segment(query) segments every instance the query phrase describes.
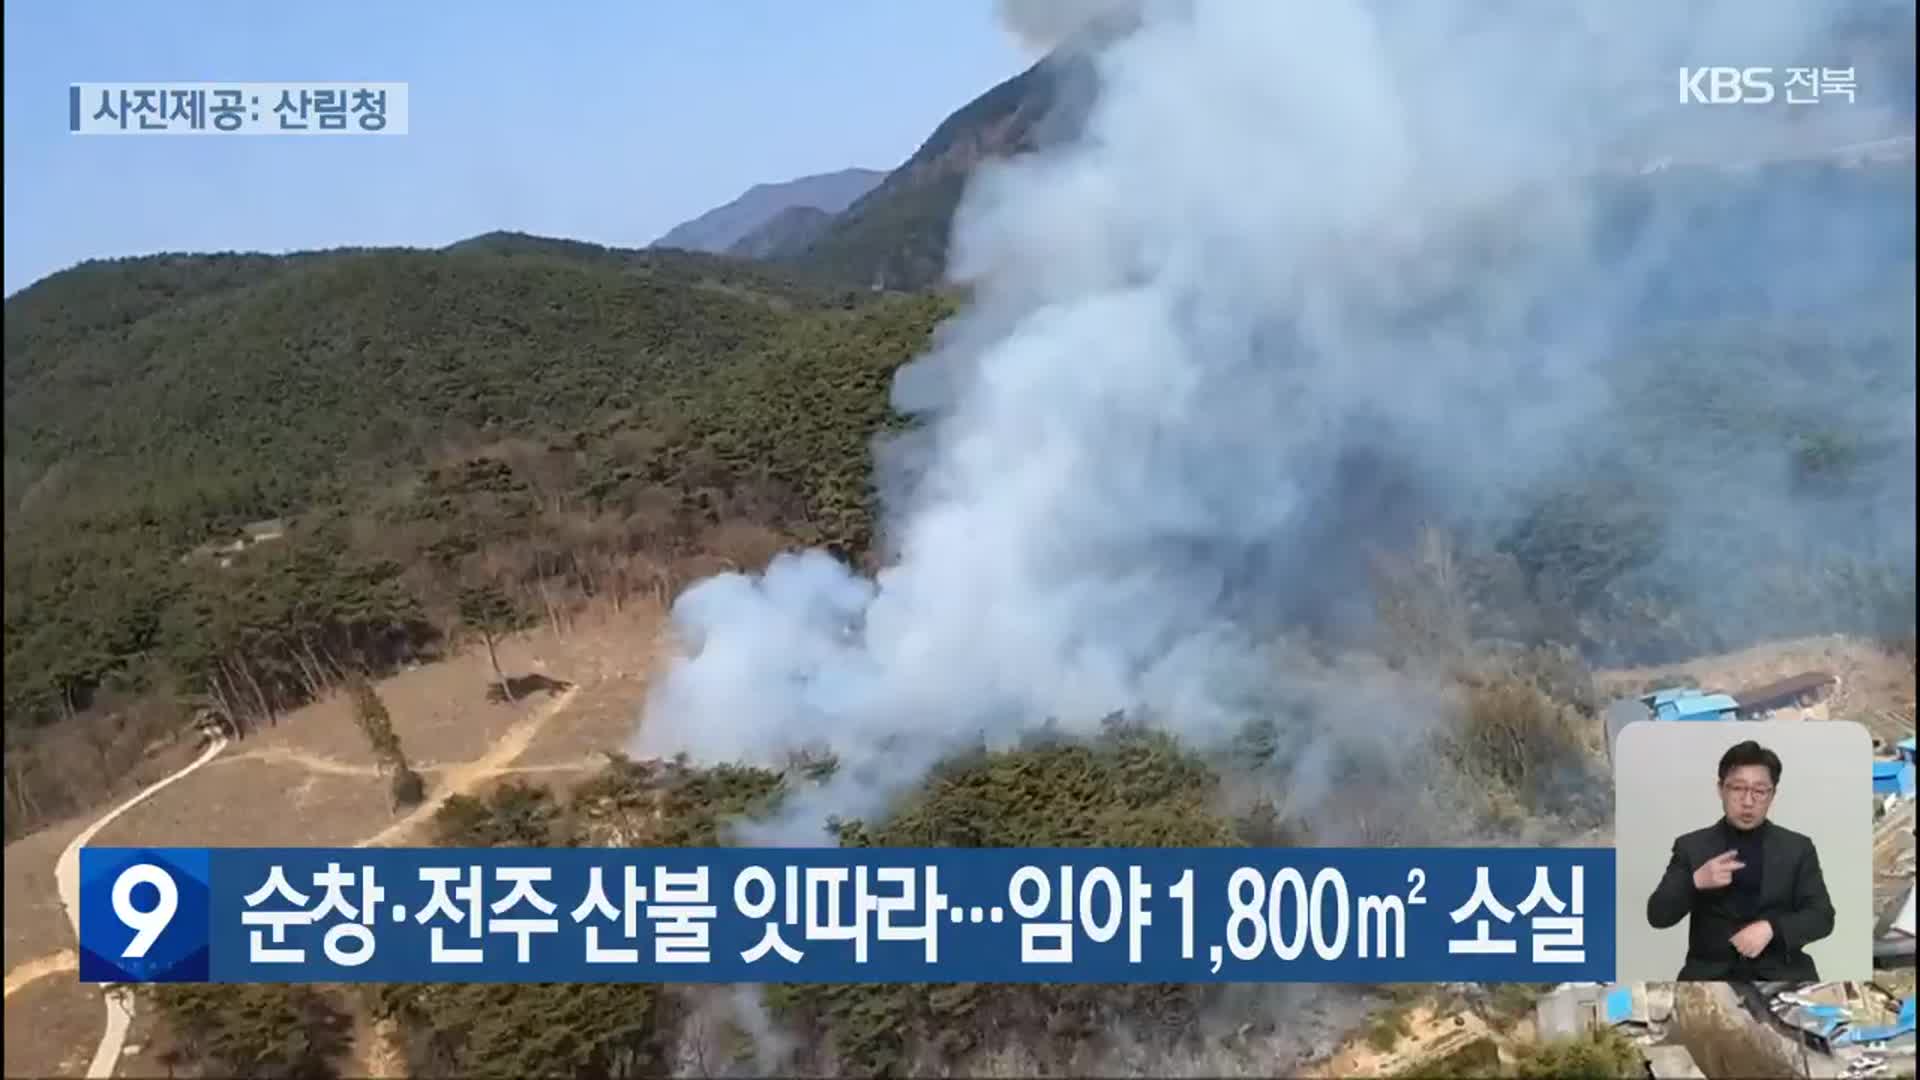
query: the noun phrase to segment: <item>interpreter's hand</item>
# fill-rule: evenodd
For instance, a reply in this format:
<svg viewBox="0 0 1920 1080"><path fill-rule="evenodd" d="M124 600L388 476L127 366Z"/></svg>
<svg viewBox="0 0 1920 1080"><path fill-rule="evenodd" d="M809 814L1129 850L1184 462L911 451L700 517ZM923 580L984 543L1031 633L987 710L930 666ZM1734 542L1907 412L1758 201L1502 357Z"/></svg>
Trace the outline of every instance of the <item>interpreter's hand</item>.
<svg viewBox="0 0 1920 1080"><path fill-rule="evenodd" d="M1697 890L1713 890L1727 887L1731 882L1734 872L1746 865L1739 860L1736 850L1730 849L1702 864L1693 874L1693 883Z"/></svg>
<svg viewBox="0 0 1920 1080"><path fill-rule="evenodd" d="M1760 920L1749 924L1734 935L1730 940L1734 947L1742 956L1751 959L1761 954L1768 946L1773 938L1773 928L1767 920Z"/></svg>

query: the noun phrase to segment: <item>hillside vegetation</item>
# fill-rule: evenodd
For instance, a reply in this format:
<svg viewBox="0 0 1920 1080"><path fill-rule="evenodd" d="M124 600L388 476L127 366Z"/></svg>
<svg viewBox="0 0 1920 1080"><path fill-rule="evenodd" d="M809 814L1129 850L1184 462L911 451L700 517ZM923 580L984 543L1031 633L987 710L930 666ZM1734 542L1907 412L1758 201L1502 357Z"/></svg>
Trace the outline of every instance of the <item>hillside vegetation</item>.
<svg viewBox="0 0 1920 1080"><path fill-rule="evenodd" d="M78 266L6 301L5 798L8 837L99 800L151 743L208 714L240 730L348 681L366 741L399 781L409 767L368 676L445 651L458 635L497 636L583 601L664 603L698 574L758 567L785 545L822 546L870 570L878 555L873 436L907 421L889 409L889 380L955 304L935 292L968 175L982 163L1046 145L1084 123L1090 68L1062 53L962 107L898 170L830 220L804 212L736 239L766 262L671 250L630 251L496 232L439 251L345 250L287 255L164 256ZM1329 468L1305 494L1315 527L1247 547L1288 574L1284 597L1238 587L1222 611L1273 650L1272 690L1222 746L1182 741L1183 717L1116 717L1093 738L1060 738L1036 715L1027 741L955 756L869 819L832 822L839 844L981 846L1553 843L1603 827L1609 807L1590 665L1662 663L1775 635L1862 632L1913 649L1913 264L1911 162L1902 170L1676 170L1596 186L1593 249L1530 322L1543 352L1578 351L1593 405L1515 490L1486 492L1374 432L1358 469ZM1312 1005L1368 990L1191 986L446 985L147 987L167 1065L226 1075L347 1076L354 1020L377 1020L412 1076L894 1074L1271 1073L1320 1035ZM621 759L570 791L517 781L447 800L434 817L439 845L700 846L733 843L741 820L770 817L837 766L830 756L777 769ZM1621 1076L1641 1068L1631 1048L1605 1037L1531 1048L1508 1070L1523 1075ZM1498 302L1511 278L1474 272L1407 319L1394 360L1425 365L1421 332ZM1421 723L1350 722L1304 688L1365 685ZM1444 1070L1488 1072L1487 1045ZM1478 410L1445 423L1498 424Z"/></svg>
<svg viewBox="0 0 1920 1080"><path fill-rule="evenodd" d="M531 618L579 596L664 598L686 572L763 558L782 543L820 544L857 559L871 544L869 435L889 424L888 381L949 307L939 296L883 297L816 287L755 264L678 252L637 253L495 234L442 251L344 251L285 257L163 257L84 266L46 280L7 302L5 705L9 833L98 795L81 789L195 708L212 709L240 727L298 703L350 671L380 671L444 647L462 587L496 584ZM241 525L283 519L280 536L246 546Z"/></svg>
<svg viewBox="0 0 1920 1080"><path fill-rule="evenodd" d="M1149 1076L1200 1060L1261 1067L1243 1052L1245 1038L1298 1039L1282 1013L1255 988L1214 985L775 985L729 997L729 988L640 984L404 985L359 987L151 987L144 991L165 1022L161 1045L168 1061L222 1072L324 1076L350 1073L337 1031L355 1010L388 1022L411 1077L705 1075L968 1075L1009 1052L1041 1074L1112 1074L1119 1055L1150 1055ZM1267 770L1283 762L1271 733L1254 726L1224 747L1200 747L1118 720L1091 740L1036 736L1023 745L948 760L918 791L870 821L842 821L836 828L844 846L1224 846L1312 844L1339 837L1274 815L1273 801L1287 795ZM481 797L455 795L435 814L436 843L449 846L704 847L734 843L737 822L778 814L788 797L831 774L832 760L799 760L785 770L620 759L569 792L511 780ZM1598 763L1564 740L1563 717L1580 708L1547 695L1549 667L1486 672L1503 699L1472 698L1421 746L1392 748L1408 758L1475 752L1488 725L1504 725L1511 754L1469 790L1448 791L1446 827L1498 828L1504 802L1544 811L1525 778L1550 771L1595 787ZM1414 794L1439 786L1431 766L1397 782ZM754 1033L757 1016L782 1035ZM1395 769L1377 758L1356 767Z"/></svg>
<svg viewBox="0 0 1920 1080"><path fill-rule="evenodd" d="M641 253L496 233L440 251L340 251L288 256L176 256L87 265L49 279L8 301L6 370L6 784L9 834L92 801L155 739L179 730L190 710L209 710L241 728L305 700L344 675L436 655L457 632L461 590L497 585L526 620L586 597L668 599L688 575L759 563L785 544L821 545L859 561L874 543L871 436L900 422L887 405L890 378L954 304L946 296L845 290L758 263L672 251ZM1911 399L1913 370L1892 360L1912 338L1909 259L1875 293L1790 320L1661 321L1610 365L1615 420L1587 435L1582 458L1536 491L1505 532L1455 537L1445 602L1420 592L1418 560L1398 575L1411 604L1454 604L1475 637L1572 646L1597 663L1654 663L1780 634L1856 631L1912 641L1911 467L1885 410ZM284 518L278 538L247 545L241 525Z"/></svg>

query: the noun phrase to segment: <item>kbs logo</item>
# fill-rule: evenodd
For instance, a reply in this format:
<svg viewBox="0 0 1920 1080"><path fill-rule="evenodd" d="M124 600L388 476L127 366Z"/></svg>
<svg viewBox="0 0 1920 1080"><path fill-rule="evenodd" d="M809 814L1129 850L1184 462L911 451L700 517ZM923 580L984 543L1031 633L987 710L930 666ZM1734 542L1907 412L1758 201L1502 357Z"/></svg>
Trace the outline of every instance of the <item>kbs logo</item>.
<svg viewBox="0 0 1920 1080"><path fill-rule="evenodd" d="M1784 69L1785 77L1777 87L1772 67L1701 67L1679 69L1679 95L1682 104L1747 104L1762 105L1774 102L1783 92L1785 102L1790 105L1814 104L1827 97L1840 97L1852 103L1855 97L1855 73L1853 68L1813 67L1791 67Z"/></svg>
<svg viewBox="0 0 1920 1080"><path fill-rule="evenodd" d="M1703 67L1699 68L1681 68L1679 74L1681 103L1732 104L1765 104L1774 101L1775 90L1771 77L1773 69L1769 67L1736 68L1732 67Z"/></svg>

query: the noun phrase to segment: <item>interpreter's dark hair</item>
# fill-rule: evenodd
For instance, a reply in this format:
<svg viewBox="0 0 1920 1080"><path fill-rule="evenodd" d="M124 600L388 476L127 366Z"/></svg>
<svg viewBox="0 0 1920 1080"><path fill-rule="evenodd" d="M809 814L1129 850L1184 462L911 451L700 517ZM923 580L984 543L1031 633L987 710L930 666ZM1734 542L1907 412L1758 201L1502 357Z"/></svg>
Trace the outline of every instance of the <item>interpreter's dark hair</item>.
<svg viewBox="0 0 1920 1080"><path fill-rule="evenodd" d="M1718 771L1719 779L1723 782L1732 770L1739 767L1760 765L1766 767L1774 784L1778 784L1782 771L1782 761L1775 752L1760 745L1757 741L1747 740L1733 746L1724 753L1719 762Z"/></svg>

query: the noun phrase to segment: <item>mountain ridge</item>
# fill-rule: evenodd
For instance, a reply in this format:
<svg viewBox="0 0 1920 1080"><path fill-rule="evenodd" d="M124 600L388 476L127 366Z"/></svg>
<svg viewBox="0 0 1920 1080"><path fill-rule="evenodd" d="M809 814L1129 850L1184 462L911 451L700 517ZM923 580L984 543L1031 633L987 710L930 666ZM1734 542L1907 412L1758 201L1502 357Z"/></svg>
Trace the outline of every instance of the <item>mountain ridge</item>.
<svg viewBox="0 0 1920 1080"><path fill-rule="evenodd" d="M816 207L793 206L785 209L729 247L725 254L748 259L771 260L802 252L830 228L837 215Z"/></svg>
<svg viewBox="0 0 1920 1080"><path fill-rule="evenodd" d="M674 227L647 246L723 254L785 211L801 206L831 214L839 213L885 179L887 171L855 167L832 172L813 174L784 181L755 184L733 199Z"/></svg>
<svg viewBox="0 0 1920 1080"><path fill-rule="evenodd" d="M835 217L810 245L780 260L847 283L913 291L943 283L952 218L974 168L984 161L1011 157L1071 139L1081 129L1093 100L1094 72L1086 42L1058 49L949 114L901 165Z"/></svg>

